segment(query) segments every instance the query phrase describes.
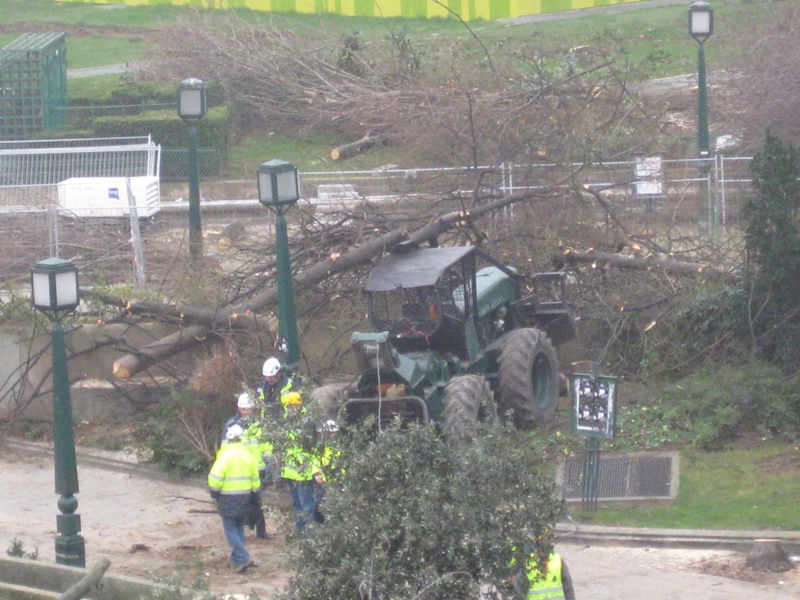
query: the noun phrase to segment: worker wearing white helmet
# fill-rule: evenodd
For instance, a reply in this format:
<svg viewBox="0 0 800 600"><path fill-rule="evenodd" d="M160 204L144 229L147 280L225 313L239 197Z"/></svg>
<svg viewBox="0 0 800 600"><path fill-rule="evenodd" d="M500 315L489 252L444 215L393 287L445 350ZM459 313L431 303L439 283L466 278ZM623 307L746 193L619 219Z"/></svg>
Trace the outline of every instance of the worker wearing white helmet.
<svg viewBox="0 0 800 600"><path fill-rule="evenodd" d="M285 373L283 366L278 358L274 357L270 357L264 363L262 369L263 378L260 386L257 391L259 397L267 407L272 406L276 406L278 402L286 409L290 405L298 404L297 399L300 395L294 387L294 383Z"/></svg>
<svg viewBox="0 0 800 600"><path fill-rule="evenodd" d="M227 431L233 424L237 424L241 426L243 430L247 429L255 407L255 399L250 391L241 392L237 397L237 413L226 421L223 427L221 441L223 445L227 442L226 437Z"/></svg>
<svg viewBox="0 0 800 600"><path fill-rule="evenodd" d="M259 504L260 500L258 493L260 485L256 461L242 445L243 429L239 424L234 423L226 431L226 449L218 455L208 477L208 483L210 494L216 501L226 537L231 547L230 564L235 573L243 573L254 564L245 546L244 527L252 506Z"/></svg>

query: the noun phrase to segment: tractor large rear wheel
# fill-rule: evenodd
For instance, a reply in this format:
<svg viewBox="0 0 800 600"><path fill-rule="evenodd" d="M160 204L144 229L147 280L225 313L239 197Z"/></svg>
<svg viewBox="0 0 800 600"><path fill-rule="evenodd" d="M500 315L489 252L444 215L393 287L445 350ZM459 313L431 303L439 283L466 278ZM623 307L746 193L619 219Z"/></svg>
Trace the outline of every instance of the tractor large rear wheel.
<svg viewBox="0 0 800 600"><path fill-rule="evenodd" d="M499 358L499 408L501 415L510 414L516 427L528 428L548 420L554 415L558 402L558 364L554 348L550 339L545 332L536 328L525 328L512 331L508 333Z"/></svg>
<svg viewBox="0 0 800 600"><path fill-rule="evenodd" d="M485 378L477 375L465 375L452 378L444 390L443 404L442 427L446 439L450 441L467 438L471 436L475 429L476 423L483 421L491 421L497 418L493 400Z"/></svg>

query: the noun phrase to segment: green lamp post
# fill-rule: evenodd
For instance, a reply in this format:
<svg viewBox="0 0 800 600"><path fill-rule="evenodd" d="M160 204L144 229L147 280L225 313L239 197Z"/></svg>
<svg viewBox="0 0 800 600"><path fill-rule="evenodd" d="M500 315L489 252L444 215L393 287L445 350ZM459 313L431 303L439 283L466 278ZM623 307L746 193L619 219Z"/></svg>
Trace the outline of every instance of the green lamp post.
<svg viewBox="0 0 800 600"><path fill-rule="evenodd" d="M276 215L276 238L278 301L280 348L287 356L285 370L289 373L296 371L300 356L297 332L296 315L289 251L289 246L285 213L299 201L299 181L297 168L290 163L279 160L272 160L259 165L257 175L259 201Z"/></svg>
<svg viewBox="0 0 800 600"><path fill-rule="evenodd" d="M37 263L31 270L32 301L34 308L47 314L51 320L54 444L55 491L60 496L56 505L62 514L57 515L57 536L55 542L55 555L57 564L85 567L85 551L84 538L80 535L81 525L80 516L75 514L78 504L75 494L79 491L77 472L70 393L65 346L64 330L61 321L62 316L77 307L79 303L78 271L73 263L59 258L50 258Z"/></svg>
<svg viewBox="0 0 800 600"><path fill-rule="evenodd" d="M709 167L710 153L708 115L707 88L705 62L704 42L713 34L713 11L709 3L701 0L694 3L690 6L688 16L689 33L698 43L698 136L700 188L700 215L707 211L712 224L716 225L716 207L711 205L709 182Z"/></svg>
<svg viewBox="0 0 800 600"><path fill-rule="evenodd" d="M182 81L178 87L178 115L188 126L189 185L189 223L190 235L189 240L191 260L195 262L201 259L203 255L202 224L201 226L199 180L197 150L197 123L206 115L206 87L203 81L193 78Z"/></svg>

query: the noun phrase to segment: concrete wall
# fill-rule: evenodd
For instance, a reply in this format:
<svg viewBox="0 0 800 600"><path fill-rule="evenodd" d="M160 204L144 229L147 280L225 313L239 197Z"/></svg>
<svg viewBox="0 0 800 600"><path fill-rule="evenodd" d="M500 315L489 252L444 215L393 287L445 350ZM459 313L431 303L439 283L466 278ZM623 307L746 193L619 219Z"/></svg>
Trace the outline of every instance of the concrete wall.
<svg viewBox="0 0 800 600"><path fill-rule="evenodd" d="M455 13L465 20L490 20L611 5L642 0L444 0L441 5L429 0L59 0L77 2L103 4L156 5L160 4L187 5L199 8L245 8L272 12L327 13L351 16L428 18L446 18Z"/></svg>
<svg viewBox="0 0 800 600"><path fill-rule="evenodd" d="M126 352L110 344L69 361L69 376L71 381L77 381L70 387L74 422L103 417L112 418L133 413L136 407L150 401L154 395L164 396L168 389L168 384L159 387L159 368L153 367L148 374L129 382L116 382L112 374L112 364ZM28 404L23 415L28 418L50 420L52 413L52 397L49 393L29 402L33 388L46 376L42 389L49 390L53 387L47 373L51 369L50 336L46 333L28 341L26 331L7 329L0 331L0 385L10 376L12 380L18 379L18 369L33 355L44 350L41 358L30 370L28 387L14 397L5 397L0 403L0 417L8 415L20 404ZM111 337L123 339L128 346L139 348L174 331L164 325L152 324L139 327L117 324L98 326L85 325L67 335L68 355L90 348L97 342ZM183 366L188 366L195 355L190 351L173 359ZM124 395L112 384L112 380L123 390ZM4 392L11 386L7 383L0 391ZM64 324L69 329L69 321Z"/></svg>
<svg viewBox="0 0 800 600"><path fill-rule="evenodd" d="M10 597L13 592L8 589L12 586L20 586L32 590L44 590L40 597L53 597L52 592L63 593L86 575L87 569L45 563L31 560L7 557L0 557L0 598ZM94 600L128 600L151 596L154 591L167 589L166 586L145 580L113 574L113 563L100 581L101 589L92 589L85 597ZM181 588L182 598L209 598L209 595Z"/></svg>

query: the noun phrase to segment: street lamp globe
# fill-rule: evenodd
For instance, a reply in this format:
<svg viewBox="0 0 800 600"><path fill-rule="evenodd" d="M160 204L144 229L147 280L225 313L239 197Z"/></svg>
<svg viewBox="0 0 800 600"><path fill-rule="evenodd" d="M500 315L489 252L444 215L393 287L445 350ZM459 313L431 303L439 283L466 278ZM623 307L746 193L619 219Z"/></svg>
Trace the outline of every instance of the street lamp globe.
<svg viewBox="0 0 800 600"><path fill-rule="evenodd" d="M262 163L258 168L257 175L259 202L268 207L276 207L295 204L299 199L299 181L298 172L295 166L288 162L280 160L273 160Z"/></svg>
<svg viewBox="0 0 800 600"><path fill-rule="evenodd" d="M181 82L178 87L178 114L185 122L196 121L201 119L205 116L207 107L206 100L206 87L204 81L194 78L190 78Z"/></svg>
<svg viewBox="0 0 800 600"><path fill-rule="evenodd" d="M62 312L67 312L77 307L79 303L78 292L78 268L68 260L53 257L38 262L31 270L32 304L37 310L48 313L54 316Z"/></svg>
<svg viewBox="0 0 800 600"><path fill-rule="evenodd" d="M689 9L689 18L688 22L690 35L700 44L707 40L713 33L713 11L709 3L701 0L692 4Z"/></svg>

